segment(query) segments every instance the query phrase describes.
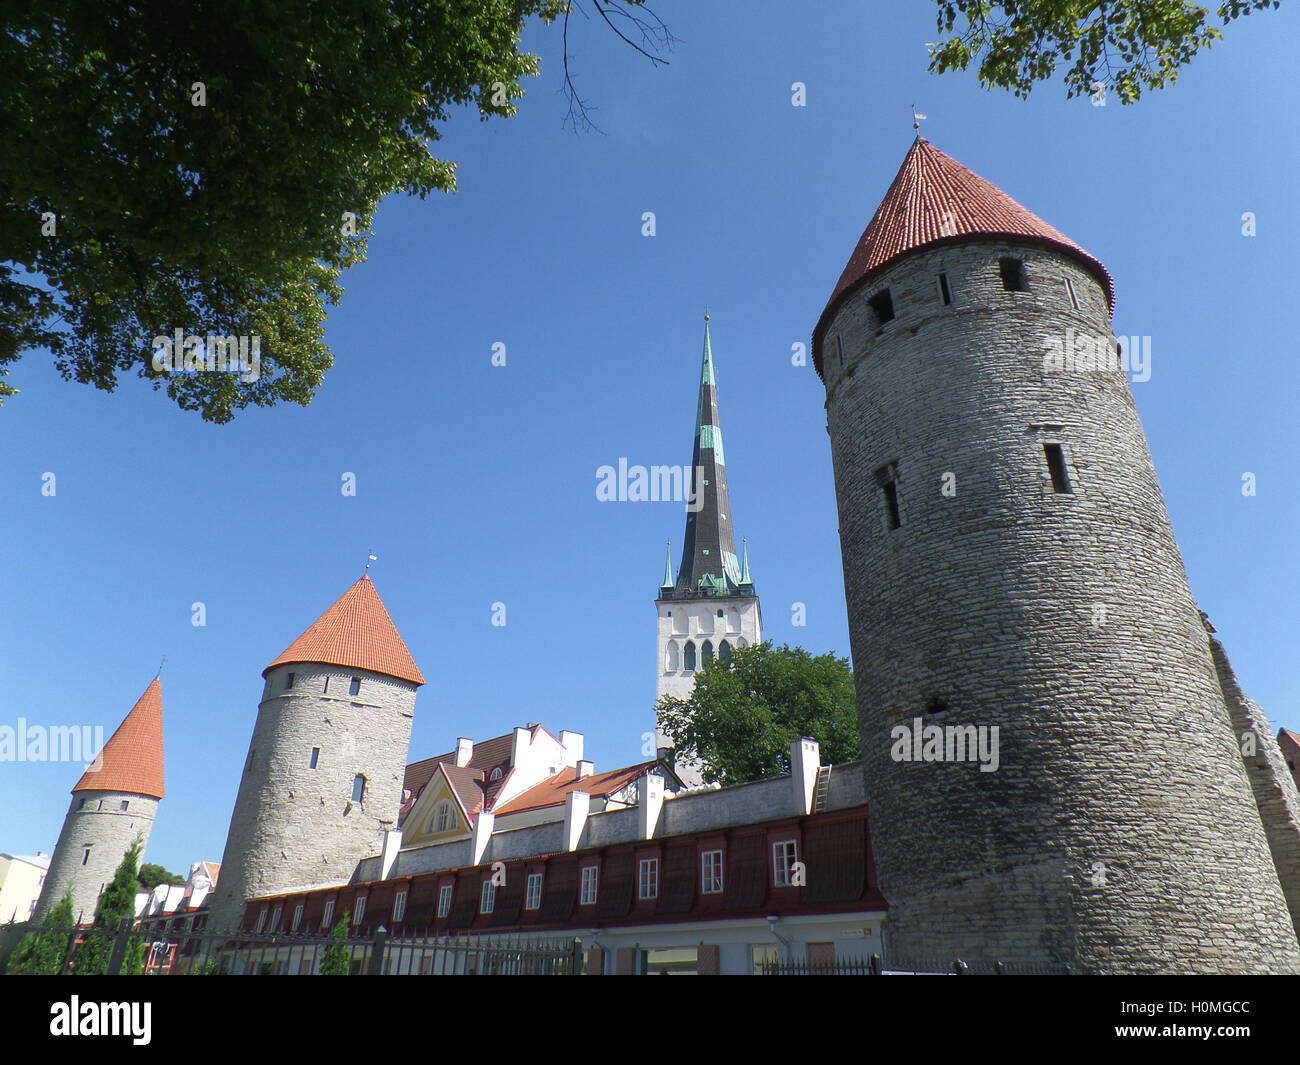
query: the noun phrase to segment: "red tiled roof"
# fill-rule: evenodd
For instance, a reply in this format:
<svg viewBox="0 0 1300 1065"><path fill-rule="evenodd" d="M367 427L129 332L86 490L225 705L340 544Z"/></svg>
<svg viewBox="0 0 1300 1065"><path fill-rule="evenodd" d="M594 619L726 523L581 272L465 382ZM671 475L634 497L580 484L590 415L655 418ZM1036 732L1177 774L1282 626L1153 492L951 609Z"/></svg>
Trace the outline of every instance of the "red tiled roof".
<svg viewBox="0 0 1300 1065"><path fill-rule="evenodd" d="M513 747L513 732L474 744L468 766L490 770L509 761ZM455 766L455 752L451 751L407 765L403 785L404 791L409 791L412 804L430 780L440 762Z"/></svg>
<svg viewBox="0 0 1300 1065"><path fill-rule="evenodd" d="M575 767L565 768L553 776L518 795L493 812L498 815L508 814L562 804L569 791L584 791L593 796L606 796L622 789L658 764L654 759L647 762L602 773L594 773L577 780Z"/></svg>
<svg viewBox="0 0 1300 1065"><path fill-rule="evenodd" d="M74 794L79 791L115 791L149 796L158 799L164 798L164 768L161 689L160 678L155 677L95 760L72 789Z"/></svg>
<svg viewBox="0 0 1300 1065"><path fill-rule="evenodd" d="M813 333L813 353L816 369L821 375L821 334L841 299L899 256L923 246L978 237L1013 237L1050 245L1074 254L1097 278L1105 290L1113 316L1115 300L1113 280L1100 261L997 188L918 136L849 260Z"/></svg>
<svg viewBox="0 0 1300 1065"><path fill-rule="evenodd" d="M364 575L263 671L263 676L276 666L292 663L320 663L367 670L423 685L425 680L387 612L368 575Z"/></svg>

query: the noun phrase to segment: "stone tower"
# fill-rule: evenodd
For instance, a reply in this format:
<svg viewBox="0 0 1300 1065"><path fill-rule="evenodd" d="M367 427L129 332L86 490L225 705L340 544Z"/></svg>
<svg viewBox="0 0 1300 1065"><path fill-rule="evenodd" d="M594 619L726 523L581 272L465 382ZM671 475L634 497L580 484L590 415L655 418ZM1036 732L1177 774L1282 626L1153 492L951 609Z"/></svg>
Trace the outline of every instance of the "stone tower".
<svg viewBox="0 0 1300 1065"><path fill-rule="evenodd" d="M366 574L263 671L265 685L233 814L207 927L221 932L237 929L246 898L311 885L348 881L359 859L380 851L384 830L396 828L417 690L425 681Z"/></svg>
<svg viewBox="0 0 1300 1065"><path fill-rule="evenodd" d="M762 642L762 621L759 603L750 574L747 548L741 560L737 558L718 409L716 378L706 313L704 341L685 532L679 572L673 580L670 548L666 559L664 577L656 600L658 665L656 699L666 694L688 699L694 687L696 670L716 656L727 659L733 649ZM703 782L698 765L680 761L675 771L688 787ZM657 729L657 747L673 746L673 740Z"/></svg>
<svg viewBox="0 0 1300 1065"><path fill-rule="evenodd" d="M112 880L125 853L137 836L143 837L142 860L160 800L164 797L162 702L160 679L156 676L73 789L72 798L33 917L34 923L42 922L71 886L74 919L87 924L93 917L98 896Z"/></svg>
<svg viewBox="0 0 1300 1065"><path fill-rule="evenodd" d="M885 946L892 960L974 958L1069 965L1084 972L1300 972L1300 952L1219 682L1206 630L1192 598L1127 377L1115 357L1112 280L1100 262L1000 191L918 137L844 271L813 333L814 364L825 385L872 842L882 892L890 903Z"/></svg>

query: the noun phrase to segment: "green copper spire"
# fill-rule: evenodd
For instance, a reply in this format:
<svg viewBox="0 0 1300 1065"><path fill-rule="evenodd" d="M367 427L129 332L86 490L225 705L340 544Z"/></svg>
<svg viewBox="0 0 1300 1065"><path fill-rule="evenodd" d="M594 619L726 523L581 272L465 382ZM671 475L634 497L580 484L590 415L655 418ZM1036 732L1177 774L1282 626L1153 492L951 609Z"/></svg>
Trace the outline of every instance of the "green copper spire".
<svg viewBox="0 0 1300 1065"><path fill-rule="evenodd" d="M747 548L747 538L743 538L742 542L743 558L743 570L740 582L741 585L752 585Z"/></svg>
<svg viewBox="0 0 1300 1065"><path fill-rule="evenodd" d="M674 587L675 583L672 571L671 558L671 542L669 539L667 550L664 578L661 587L663 589L670 589Z"/></svg>

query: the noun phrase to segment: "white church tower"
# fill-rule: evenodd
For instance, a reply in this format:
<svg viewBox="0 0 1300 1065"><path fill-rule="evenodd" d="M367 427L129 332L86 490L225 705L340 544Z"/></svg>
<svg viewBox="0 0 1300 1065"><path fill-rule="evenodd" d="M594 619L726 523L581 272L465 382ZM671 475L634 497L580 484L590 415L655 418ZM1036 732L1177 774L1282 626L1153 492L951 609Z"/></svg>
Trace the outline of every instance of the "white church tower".
<svg viewBox="0 0 1300 1065"><path fill-rule="evenodd" d="M717 657L728 661L733 649L762 642L761 608L750 575L747 547L741 559L737 558L718 409L716 379L706 313L704 341L689 498L681 563L675 580L671 568L671 547L657 600L658 654L656 701L665 694L687 699L694 689L696 671ZM679 759L675 771L687 786L703 782L699 766ZM656 728L656 747L674 747L674 740Z"/></svg>

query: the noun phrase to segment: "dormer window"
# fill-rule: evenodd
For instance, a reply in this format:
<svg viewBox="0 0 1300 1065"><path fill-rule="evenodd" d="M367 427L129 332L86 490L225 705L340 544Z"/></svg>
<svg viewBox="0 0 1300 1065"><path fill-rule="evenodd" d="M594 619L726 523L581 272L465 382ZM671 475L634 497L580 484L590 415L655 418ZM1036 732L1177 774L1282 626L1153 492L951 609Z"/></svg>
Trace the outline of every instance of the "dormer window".
<svg viewBox="0 0 1300 1065"><path fill-rule="evenodd" d="M501 780L503 776L503 768L499 766L493 769L489 778L490 782L495 782Z"/></svg>

